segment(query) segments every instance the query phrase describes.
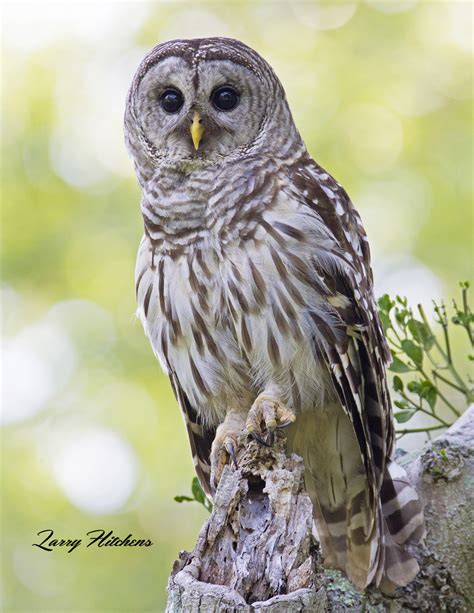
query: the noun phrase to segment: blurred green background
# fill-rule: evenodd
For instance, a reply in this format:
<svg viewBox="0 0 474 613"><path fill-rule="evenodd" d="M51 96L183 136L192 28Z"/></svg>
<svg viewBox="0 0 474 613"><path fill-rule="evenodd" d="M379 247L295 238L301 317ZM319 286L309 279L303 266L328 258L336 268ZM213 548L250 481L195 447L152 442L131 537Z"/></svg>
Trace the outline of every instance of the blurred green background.
<svg viewBox="0 0 474 613"><path fill-rule="evenodd" d="M372 245L377 294L387 291L408 296L412 302L457 295L457 281L472 277L472 125L472 4L468 2L264 2L255 0L247 2L10 3L3 10L2 89L3 104L2 231L2 344L3 348L2 545L4 611L163 611L166 580L179 549L190 548L207 513L195 504L175 504L173 495L188 493L193 470L184 425L166 378L161 373L134 313L134 260L142 230L138 187L123 144L122 121L126 92L137 65L148 49L165 39L217 35L240 38L269 60L284 84L295 119L312 155L344 185L361 213ZM46 552L32 546L38 531L50 528L61 538L85 538L86 531L102 528L153 540L153 548L84 548Z"/></svg>

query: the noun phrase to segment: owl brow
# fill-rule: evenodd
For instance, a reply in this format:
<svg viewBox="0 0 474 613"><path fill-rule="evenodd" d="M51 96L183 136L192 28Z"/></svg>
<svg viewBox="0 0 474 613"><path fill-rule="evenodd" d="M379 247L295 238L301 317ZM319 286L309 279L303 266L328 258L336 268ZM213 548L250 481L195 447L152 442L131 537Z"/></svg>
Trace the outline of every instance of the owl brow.
<svg viewBox="0 0 474 613"><path fill-rule="evenodd" d="M142 80L151 68L155 66L163 60L170 58L182 59L191 69L194 66L193 57L189 49L182 48L183 53L169 52L172 50L163 50L163 52L157 55L153 55L153 50L150 54L150 56L146 57L141 66L135 80L134 87L135 91L137 90Z"/></svg>
<svg viewBox="0 0 474 613"><path fill-rule="evenodd" d="M209 61L231 61L235 64L241 66L246 69L259 79L263 83L264 81L263 72L258 72L255 66L250 63L245 61L245 59L238 56L234 56L230 57L207 57L206 60ZM228 83L231 84L231 82Z"/></svg>
<svg viewBox="0 0 474 613"><path fill-rule="evenodd" d="M255 75L259 80L264 81L263 76L266 71L265 61L258 56L256 57L261 61L257 63L251 58L247 57L245 53L245 48L238 48L227 41L224 50L221 45L216 45L213 41L206 45L199 46L193 53L193 67L197 67L200 61L230 61L245 68Z"/></svg>
<svg viewBox="0 0 474 613"><path fill-rule="evenodd" d="M248 70L258 78L261 82L265 82L265 76L268 76L268 68L265 61L257 55L258 63L252 58L247 57L245 53L245 47L229 44L228 39L224 49L213 41L206 45L196 39L191 45L189 41L171 41L167 44L165 43L158 53L156 48L150 52L143 62L135 84L135 92L148 70L161 61L170 57L174 57L183 60L194 71L193 80L193 86L197 88L198 82L197 68L200 61L231 61L243 67Z"/></svg>

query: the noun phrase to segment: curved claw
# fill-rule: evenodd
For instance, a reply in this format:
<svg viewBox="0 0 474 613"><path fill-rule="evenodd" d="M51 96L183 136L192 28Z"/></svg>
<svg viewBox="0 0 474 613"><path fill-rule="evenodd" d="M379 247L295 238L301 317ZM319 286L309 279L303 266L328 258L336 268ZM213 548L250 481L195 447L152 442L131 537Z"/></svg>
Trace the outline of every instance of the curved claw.
<svg viewBox="0 0 474 613"><path fill-rule="evenodd" d="M224 446L233 464L236 469L238 468L238 465L236 456L235 447L232 441L228 439L225 440Z"/></svg>
<svg viewBox="0 0 474 613"><path fill-rule="evenodd" d="M293 423L294 423L295 419L294 418L292 419L288 419L283 422L279 423L276 427L278 429L282 429L287 427Z"/></svg>
<svg viewBox="0 0 474 613"><path fill-rule="evenodd" d="M264 446L269 447L271 446L271 444L265 440L254 431L250 432L249 431L249 436L250 436L254 439L260 444Z"/></svg>

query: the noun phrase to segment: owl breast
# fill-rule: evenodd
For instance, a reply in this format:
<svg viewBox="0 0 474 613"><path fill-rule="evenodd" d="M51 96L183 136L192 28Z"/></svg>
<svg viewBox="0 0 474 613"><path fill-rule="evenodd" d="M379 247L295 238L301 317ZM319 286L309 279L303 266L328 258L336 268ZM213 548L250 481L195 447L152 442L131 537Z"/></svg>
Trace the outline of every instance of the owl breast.
<svg viewBox="0 0 474 613"><path fill-rule="evenodd" d="M317 245L324 251L326 238L321 234L318 221L281 192L275 205L260 216L251 233L231 237L225 244L211 233L177 254L163 249L157 251L148 235L143 238L138 255L137 276L138 313L155 352L166 372L173 371L193 406L205 412L206 420L212 425L220 424L229 408L248 409L257 395L272 383L284 390L284 401L298 411L322 406L333 392L328 376L319 359L315 337L319 326L332 326L327 300L319 291L312 264Z"/></svg>

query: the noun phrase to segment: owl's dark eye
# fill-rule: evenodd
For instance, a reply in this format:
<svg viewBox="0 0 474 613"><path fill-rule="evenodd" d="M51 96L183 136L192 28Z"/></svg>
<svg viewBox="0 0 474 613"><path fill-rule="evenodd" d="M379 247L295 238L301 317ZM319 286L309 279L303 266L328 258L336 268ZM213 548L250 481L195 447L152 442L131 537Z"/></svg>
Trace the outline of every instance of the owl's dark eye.
<svg viewBox="0 0 474 613"><path fill-rule="evenodd" d="M224 111L228 111L232 110L236 107L239 102L240 97L238 92L233 88L229 86L225 86L215 89L211 96L211 100L214 106L219 110Z"/></svg>
<svg viewBox="0 0 474 613"><path fill-rule="evenodd" d="M163 92L160 98L160 102L163 109L168 113L175 113L179 111L183 105L184 101L184 97L180 91L176 89L168 89Z"/></svg>

